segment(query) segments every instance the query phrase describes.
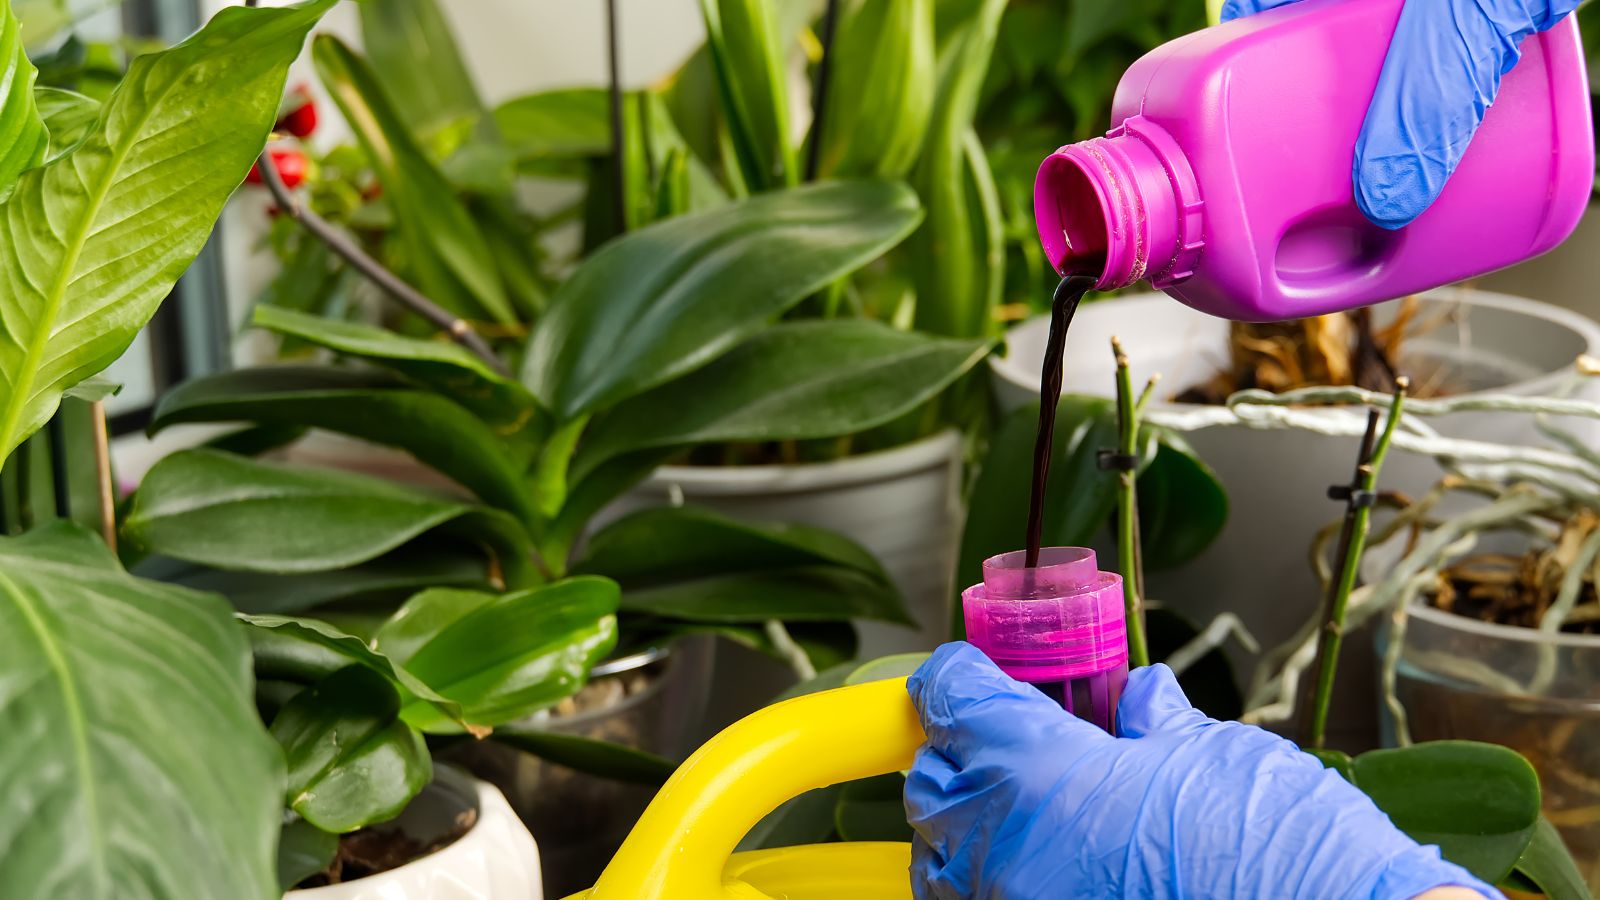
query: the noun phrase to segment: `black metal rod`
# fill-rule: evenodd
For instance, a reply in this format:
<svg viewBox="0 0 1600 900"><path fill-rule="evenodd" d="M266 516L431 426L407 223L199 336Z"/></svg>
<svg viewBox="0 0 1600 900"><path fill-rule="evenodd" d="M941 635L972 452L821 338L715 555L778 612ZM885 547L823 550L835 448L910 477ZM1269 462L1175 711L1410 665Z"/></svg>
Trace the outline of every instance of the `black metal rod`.
<svg viewBox="0 0 1600 900"><path fill-rule="evenodd" d="M70 486L66 448L67 437L63 419L65 409L58 409L57 413L50 419L48 426L48 436L52 473L52 483L56 516L62 519L71 519Z"/></svg>
<svg viewBox="0 0 1600 900"><path fill-rule="evenodd" d="M821 49L812 101L813 115L810 139L805 165L804 180L808 182L816 180L820 164L820 155L824 138L825 112L830 85L833 50L838 14L838 0L827 0L820 38Z"/></svg>
<svg viewBox="0 0 1600 900"><path fill-rule="evenodd" d="M624 154L625 135L624 131L623 96L620 75L620 59L618 18L616 0L607 0L606 9L607 50L608 54L608 86L611 150L613 179L613 212L618 233L626 233L628 229L627 214L627 181Z"/></svg>

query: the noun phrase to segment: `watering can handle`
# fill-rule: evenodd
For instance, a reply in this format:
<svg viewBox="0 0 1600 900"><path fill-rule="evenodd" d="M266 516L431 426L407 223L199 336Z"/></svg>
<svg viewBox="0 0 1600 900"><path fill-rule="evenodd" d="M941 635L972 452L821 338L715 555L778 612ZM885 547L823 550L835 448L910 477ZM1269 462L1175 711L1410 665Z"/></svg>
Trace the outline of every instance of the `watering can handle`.
<svg viewBox="0 0 1600 900"><path fill-rule="evenodd" d="M747 887L739 894L724 886L721 872L738 843L759 820L784 802L810 790L909 768L924 735L906 690L906 678L896 678L798 697L755 712L710 740L685 762L655 797L589 895L589 900L729 900L752 897Z"/></svg>

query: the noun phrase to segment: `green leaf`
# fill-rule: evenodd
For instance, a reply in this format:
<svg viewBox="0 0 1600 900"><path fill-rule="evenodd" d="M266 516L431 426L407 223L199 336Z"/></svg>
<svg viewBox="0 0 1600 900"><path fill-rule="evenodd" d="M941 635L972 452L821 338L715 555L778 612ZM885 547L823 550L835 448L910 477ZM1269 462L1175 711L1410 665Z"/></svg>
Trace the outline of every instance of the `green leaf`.
<svg viewBox="0 0 1600 900"><path fill-rule="evenodd" d="M191 380L166 393L158 403L150 427L152 433L180 423L236 421L275 426L301 426L319 428L400 449L473 491L487 503L509 510L530 524L538 518L518 465L502 450L498 435L470 412L438 393L400 388L384 374L323 366L278 366L227 371Z"/></svg>
<svg viewBox="0 0 1600 900"><path fill-rule="evenodd" d="M1516 863L1513 875L1519 875L1531 882L1531 886L1552 900L1589 900L1591 894L1577 865L1554 825L1547 819L1541 817L1535 829L1533 837Z"/></svg>
<svg viewBox="0 0 1600 900"><path fill-rule="evenodd" d="M49 138L49 158L54 158L72 151L86 137L98 118L100 110L99 101L81 94L59 88L39 87L35 89L35 101Z"/></svg>
<svg viewBox="0 0 1600 900"><path fill-rule="evenodd" d="M406 127L373 71L361 57L332 35L320 35L313 41L312 56L320 77L368 155L396 219L396 227L410 268L424 293L457 314L471 317L480 314L505 325L518 322L498 276L496 265L475 220L439 169L430 161Z"/></svg>
<svg viewBox="0 0 1600 900"><path fill-rule="evenodd" d="M374 644L439 693L461 704L469 721L490 726L521 719L579 690L591 669L615 646L618 587L606 578L578 577L528 590L499 595L447 589L428 590L410 599L377 633Z"/></svg>
<svg viewBox="0 0 1600 900"><path fill-rule="evenodd" d="M337 321L275 306L258 306L253 313L253 325L382 365L447 396L505 434L520 428L532 414L536 401L518 382L497 373L471 352L454 342L406 337L383 328L352 322Z"/></svg>
<svg viewBox="0 0 1600 900"><path fill-rule="evenodd" d="M929 658L930 654L925 652L900 654L877 658L862 664L850 672L845 681L845 685L856 685L880 680L907 677L913 673Z"/></svg>
<svg viewBox="0 0 1600 900"><path fill-rule="evenodd" d="M864 319L790 322L768 328L701 369L625 401L598 422L585 438L579 476L604 459L639 449L721 441L757 441L818 438L856 433L894 420L931 399L984 358L990 345L983 340L943 340L901 331Z"/></svg>
<svg viewBox="0 0 1600 900"><path fill-rule="evenodd" d="M627 612L707 622L749 622L770 620L818 622L862 618L913 625L898 593L892 586L859 571L836 566L814 565L715 574L689 580L626 589L620 608Z"/></svg>
<svg viewBox="0 0 1600 900"><path fill-rule="evenodd" d="M434 529L483 542L494 554L510 583L521 584L530 579L527 536L510 517L495 510L443 498L363 475L256 461L204 449L179 452L163 459L145 477L122 527L126 539L147 551L225 569L276 574L315 572L352 566L374 559Z"/></svg>
<svg viewBox="0 0 1600 900"><path fill-rule="evenodd" d="M564 421L601 408L702 367L764 327L772 318L810 294L881 255L914 228L920 216L913 194L900 184L878 181L843 181L809 186L744 200L720 208L659 223L615 240L587 259L557 293L530 341L523 382Z"/></svg>
<svg viewBox="0 0 1600 900"><path fill-rule="evenodd" d="M790 661L789 654L774 643L764 621L756 623L700 622L633 616L628 619L627 631L631 641L691 635L710 635L726 639L766 655L786 666ZM804 651L817 670L831 669L857 657L859 641L854 627L849 621L791 622L783 623L790 639Z"/></svg>
<svg viewBox="0 0 1600 900"><path fill-rule="evenodd" d="M755 191L797 183L799 175L794 149L789 138L790 120L784 47L768 0L700 0L724 120L732 138L744 182Z"/></svg>
<svg viewBox="0 0 1600 900"><path fill-rule="evenodd" d="M277 865L278 883L281 889L286 892L294 888L301 881L326 869L333 859L338 849L338 835L321 830L295 815L292 820L285 823L281 830L278 845Z"/></svg>
<svg viewBox="0 0 1600 900"><path fill-rule="evenodd" d="M560 513L541 535L540 550L547 558L565 560L578 536L588 529L592 518L612 501L646 479L656 468L670 460L676 451L672 449L652 449L617 458L601 464L575 484L570 484Z"/></svg>
<svg viewBox="0 0 1600 900"><path fill-rule="evenodd" d="M28 58L18 19L8 3L0 11L0 202L9 194L19 175L42 161L49 144L49 136L36 105L33 86L38 73Z"/></svg>
<svg viewBox="0 0 1600 900"><path fill-rule="evenodd" d="M361 24L362 45L371 60L374 71L410 126L421 134L429 134L462 119L477 121L479 127L490 129L484 137L493 137L493 121L488 118L446 18L434 0L366 0L358 5Z"/></svg>
<svg viewBox="0 0 1600 900"><path fill-rule="evenodd" d="M565 88L524 95L505 102L495 109L494 118L507 144L515 150L522 161L555 160L606 156L610 150L610 129L605 91L597 88Z"/></svg>
<svg viewBox="0 0 1600 900"><path fill-rule="evenodd" d="M932 113L937 76L932 0L860 0L843 16L832 51L835 69L824 115L820 172L833 175L902 177L908 173L920 152Z"/></svg>
<svg viewBox="0 0 1600 900"><path fill-rule="evenodd" d="M619 744L519 725L498 727L490 739L580 773L630 783L659 786L669 779L677 767L672 761L648 752Z"/></svg>
<svg viewBox="0 0 1600 900"><path fill-rule="evenodd" d="M917 329L958 338L985 335L994 328L991 314L1003 282L1001 219L996 191L982 147L972 129L980 91L989 64L1006 0L983 0L957 27L940 52L938 91L927 139L911 180L927 209L927 220L908 244L918 294L915 321Z"/></svg>
<svg viewBox="0 0 1600 900"><path fill-rule="evenodd" d="M121 384L99 376L93 376L82 381L63 392L63 397L91 403L105 400L120 393L122 388Z"/></svg>
<svg viewBox="0 0 1600 900"><path fill-rule="evenodd" d="M252 700L248 648L221 598L132 577L123 572L104 544L85 529L59 522L17 538L0 538L0 685L0 716L6 737L0 744L0 783L10 785L8 815L0 817L0 869L8 897L124 898L134 884L151 896L191 897L199 884L219 896L265 900L279 897L273 862L284 763L260 724Z"/></svg>
<svg viewBox="0 0 1600 900"><path fill-rule="evenodd" d="M0 229L9 237L0 243L0 318L27 329L0 343L0 460L50 418L63 390L99 371L119 357L205 243L225 201L250 168L275 119L288 65L298 53L307 32L334 0L317 0L293 7L269 9L224 8L196 35L171 49L136 58L85 140L69 153L23 174L0 213Z"/></svg>
<svg viewBox="0 0 1600 900"><path fill-rule="evenodd" d="M1229 508L1226 490L1210 467L1197 457L1187 442L1174 433L1156 429L1158 444L1156 455L1137 480L1138 513L1145 567L1150 570L1170 569L1194 559L1214 542L1227 522Z"/></svg>
<svg viewBox="0 0 1600 900"><path fill-rule="evenodd" d="M909 842L912 838L912 830L907 821L904 801L905 777L897 772L846 783L838 798L835 809L835 827L841 839L847 841L880 841Z"/></svg>
<svg viewBox="0 0 1600 900"><path fill-rule="evenodd" d="M391 683L369 668L355 664L331 674L291 699L272 721L271 732L283 748L288 768L285 802L311 825L331 833L342 833L395 817L432 777L431 758L420 734L398 718L401 699Z"/></svg>
<svg viewBox="0 0 1600 900"><path fill-rule="evenodd" d="M809 791L784 803L764 818L746 834L737 847L738 851L809 845L826 842L834 835L837 803L845 785L840 784Z"/></svg>
<svg viewBox="0 0 1600 900"><path fill-rule="evenodd" d="M1314 748L1303 748L1305 752L1317 759L1324 767L1335 771L1346 780L1354 784L1355 776L1352 759L1347 753L1337 750Z"/></svg>
<svg viewBox="0 0 1600 900"><path fill-rule="evenodd" d="M1507 747L1468 741L1436 741L1395 749L1369 751L1354 758L1355 782L1396 825L1419 843L1438 845L1444 857L1492 884L1503 879L1527 848L1540 820L1540 792L1537 777L1528 761Z"/></svg>
<svg viewBox="0 0 1600 900"><path fill-rule="evenodd" d="M442 696L386 654L378 652L361 639L320 620L273 615L239 615L250 641L257 678L262 681L289 681L304 684L318 682L349 666L362 666L381 676L393 685L406 709L405 719L421 726L464 721L459 704Z"/></svg>
<svg viewBox="0 0 1600 900"><path fill-rule="evenodd" d="M537 507L541 515L547 518L555 517L566 502L568 491L569 471L578 442L583 436L589 420L587 416L581 416L558 427L546 442L540 451L535 464L532 487Z"/></svg>

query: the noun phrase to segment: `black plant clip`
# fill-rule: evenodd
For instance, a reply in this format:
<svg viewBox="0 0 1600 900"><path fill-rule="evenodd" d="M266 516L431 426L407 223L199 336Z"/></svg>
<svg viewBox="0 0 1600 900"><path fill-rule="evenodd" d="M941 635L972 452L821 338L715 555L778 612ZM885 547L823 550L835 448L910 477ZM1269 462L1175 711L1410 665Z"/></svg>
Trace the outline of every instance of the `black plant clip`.
<svg viewBox="0 0 1600 900"><path fill-rule="evenodd" d="M1330 499L1347 503L1351 509L1369 508L1376 505L1378 495L1376 491L1362 490L1353 485L1336 485L1328 486L1327 495Z"/></svg>
<svg viewBox="0 0 1600 900"><path fill-rule="evenodd" d="M1135 455L1119 453L1108 449L1097 450L1096 461L1097 467L1103 471L1131 472L1136 470L1138 461Z"/></svg>

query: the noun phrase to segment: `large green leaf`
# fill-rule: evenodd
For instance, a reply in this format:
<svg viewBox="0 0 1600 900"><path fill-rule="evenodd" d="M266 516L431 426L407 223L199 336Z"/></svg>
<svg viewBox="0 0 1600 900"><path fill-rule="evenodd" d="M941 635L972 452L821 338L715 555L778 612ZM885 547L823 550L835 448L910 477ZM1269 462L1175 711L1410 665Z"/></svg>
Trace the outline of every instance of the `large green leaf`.
<svg viewBox="0 0 1600 900"><path fill-rule="evenodd" d="M536 401L519 383L494 371L481 359L455 342L406 337L386 329L354 322L338 321L276 306L258 306L253 313L254 325L346 354L375 362L448 396L505 434L520 428L531 415Z"/></svg>
<svg viewBox="0 0 1600 900"><path fill-rule="evenodd" d="M320 366L268 366L228 371L192 380L164 394L157 406L150 428L154 432L179 423L241 421L262 425L321 428L400 449L473 491L484 501L517 514L526 523L538 518L516 462L502 450L498 435L466 409L436 392L401 388L393 379L381 373Z"/></svg>
<svg viewBox="0 0 1600 900"><path fill-rule="evenodd" d="M860 0L844 15L833 48L835 72L824 115L821 173L848 176L876 175L900 178L909 172L921 149L932 112L937 77L932 0Z"/></svg>
<svg viewBox="0 0 1600 900"><path fill-rule="evenodd" d="M587 259L560 289L531 337L523 382L564 420L596 410L703 366L765 326L770 319L813 292L874 259L903 238L921 217L913 194L901 184L882 181L838 181L772 193L653 225L615 240Z"/></svg>
<svg viewBox="0 0 1600 900"><path fill-rule="evenodd" d="M1531 888L1553 900L1590 900L1591 896L1582 874L1556 828L1549 820L1541 817L1530 842L1517 861L1513 875L1527 880Z"/></svg>
<svg viewBox="0 0 1600 900"><path fill-rule="evenodd" d="M936 395L979 362L990 347L984 340L935 339L863 319L788 322L763 331L703 368L623 402L588 431L576 473L581 478L596 462L643 448L723 441L817 438L856 433L896 419Z"/></svg>
<svg viewBox="0 0 1600 900"><path fill-rule="evenodd" d="M98 118L101 104L93 98L70 91L56 88L41 87L35 89L35 98L39 114L48 133L49 145L48 155L52 158L70 151L86 137Z"/></svg>
<svg viewBox="0 0 1600 900"><path fill-rule="evenodd" d="M8 2L0 10L0 201L5 199L22 171L39 163L43 158L49 143L49 137L35 103L34 87L37 71L28 58L17 19Z"/></svg>
<svg viewBox="0 0 1600 900"><path fill-rule="evenodd" d="M724 121L728 128L745 184L756 190L795 184L799 177L794 149L789 137L790 125L785 57L777 22L768 0L700 0Z"/></svg>
<svg viewBox="0 0 1600 900"><path fill-rule="evenodd" d="M594 516L607 505L632 487L642 482L657 468L671 459L676 452L676 448L656 448L615 458L596 467L575 484L569 484L561 511L545 530L541 537L540 548L547 558L565 560L579 535L587 530Z"/></svg>
<svg viewBox="0 0 1600 900"><path fill-rule="evenodd" d="M309 30L334 0L318 0L294 7L271 9L224 8L196 35L169 50L136 58L84 141L72 151L22 175L0 213L0 353L0 459L49 419L65 389L106 367L122 353L207 240L226 199L248 171L275 120L287 69Z"/></svg>
<svg viewBox="0 0 1600 900"><path fill-rule="evenodd" d="M326 832L341 833L395 817L432 777L431 759L420 733L399 718L400 697L391 683L367 667L353 665L333 673L292 698L274 718L270 730L282 746L287 765L285 803L309 823Z"/></svg>
<svg viewBox="0 0 1600 900"><path fill-rule="evenodd" d="M633 747L521 725L496 727L492 740L581 773L619 781L656 786L663 784L675 772L676 764L662 757Z"/></svg>
<svg viewBox="0 0 1600 900"><path fill-rule="evenodd" d="M1396 749L1371 751L1355 757L1353 764L1355 782L1398 827L1420 843L1438 845L1443 855L1489 883L1497 883L1509 873L1533 837L1540 818L1540 791L1536 774L1527 760L1512 750L1496 745L1465 741L1436 741Z"/></svg>
<svg viewBox="0 0 1600 900"><path fill-rule="evenodd" d="M324 870L332 861L338 850L338 835L321 830L295 815L291 815L281 829L278 843L277 864L278 882L284 892L291 890L301 881Z"/></svg>
<svg viewBox="0 0 1600 900"><path fill-rule="evenodd" d="M898 592L890 585L857 570L835 566L815 565L730 572L624 590L621 607L624 612L716 623L758 622L772 619L800 622L835 621L862 618L913 625Z"/></svg>
<svg viewBox="0 0 1600 900"><path fill-rule="evenodd" d="M685 620L634 615L627 620L627 634L631 642L642 643L694 635L708 635L722 638L767 655L779 663L791 663L791 648L774 643L774 633L768 629L768 620L742 622ZM841 619L828 621L791 621L783 623L789 640L802 649L816 670L824 670L855 659L858 655L859 641L855 628L849 621Z"/></svg>
<svg viewBox="0 0 1600 900"><path fill-rule="evenodd" d="M128 576L101 542L83 529L61 522L16 538L0 538L0 685L0 716L5 736L0 742L0 783L8 785L8 814L0 817L0 893L20 898L65 897L104 900L138 894L153 897L192 897L198 884L219 898L277 898L273 848L277 837L283 763L252 706L248 647L221 598Z"/></svg>
<svg viewBox="0 0 1600 900"><path fill-rule="evenodd" d="M523 718L579 690L589 670L615 646L618 587L605 578L581 577L504 595L448 589L425 590L406 603L377 633L374 644L439 693L461 704L469 722L491 726Z"/></svg>
<svg viewBox="0 0 1600 900"><path fill-rule="evenodd" d="M430 161L395 109L395 102L410 102L410 98L390 98L366 61L332 35L319 35L313 42L312 56L320 77L369 156L394 215L409 267L425 293L461 316L483 315L503 325L518 321L506 295L493 258L474 218L439 169Z"/></svg>
<svg viewBox="0 0 1600 900"><path fill-rule="evenodd" d="M1173 568L1195 558L1212 544L1226 525L1229 509L1227 493L1217 476L1195 453L1192 447L1176 433L1156 429L1158 447L1155 457L1138 478L1137 491L1143 560L1147 569L1156 570Z"/></svg>
<svg viewBox="0 0 1600 900"><path fill-rule="evenodd" d="M610 131L606 91L601 88L562 88L525 95L508 100L495 109L494 117L504 139L523 163L568 160L585 157L601 157L610 153Z"/></svg>
<svg viewBox="0 0 1600 900"><path fill-rule="evenodd" d="M388 95L411 126L425 135L462 120L474 120L486 138L493 135L493 121L486 114L448 23L435 0L365 0L357 6L361 23L362 45Z"/></svg>
<svg viewBox="0 0 1600 900"><path fill-rule="evenodd" d="M163 459L145 476L122 529L129 542L151 552L230 570L285 574L344 568L372 560L435 528L484 543L500 564L509 584L524 584L530 579L526 533L507 515L490 509L444 498L368 476L250 460L213 450L186 450Z"/></svg>

